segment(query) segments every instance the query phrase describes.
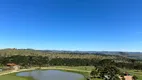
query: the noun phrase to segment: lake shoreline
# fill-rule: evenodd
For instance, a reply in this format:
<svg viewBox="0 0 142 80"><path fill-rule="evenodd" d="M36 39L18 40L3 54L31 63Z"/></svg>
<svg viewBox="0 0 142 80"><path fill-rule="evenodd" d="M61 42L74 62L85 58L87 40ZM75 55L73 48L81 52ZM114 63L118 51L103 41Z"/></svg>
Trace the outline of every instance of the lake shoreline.
<svg viewBox="0 0 142 80"><path fill-rule="evenodd" d="M40 67L33 67L35 68L26 69L22 69L18 71L5 72L1 72L0 75L1 76L13 74L14 75L15 73L15 77L17 73L24 72L32 71L37 70L59 70L63 71L72 72L78 73L82 75L86 78L86 75L87 77L90 71L84 70L72 69L68 68L64 68L52 67L44 67L38 68ZM34 79L28 78L26 77L27 80L32 80Z"/></svg>

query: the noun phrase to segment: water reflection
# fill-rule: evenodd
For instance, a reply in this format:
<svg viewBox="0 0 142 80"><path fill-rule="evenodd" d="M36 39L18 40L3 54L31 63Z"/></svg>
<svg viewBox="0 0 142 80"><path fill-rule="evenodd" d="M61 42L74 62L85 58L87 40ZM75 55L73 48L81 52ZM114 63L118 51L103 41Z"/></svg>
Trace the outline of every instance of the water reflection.
<svg viewBox="0 0 142 80"><path fill-rule="evenodd" d="M84 76L80 74L70 72L66 72L57 70L44 70L46 71L38 70L34 70L36 71L28 72L22 72L17 74L17 76L25 76L29 77L30 76L34 78L36 80L79 80L84 79Z"/></svg>

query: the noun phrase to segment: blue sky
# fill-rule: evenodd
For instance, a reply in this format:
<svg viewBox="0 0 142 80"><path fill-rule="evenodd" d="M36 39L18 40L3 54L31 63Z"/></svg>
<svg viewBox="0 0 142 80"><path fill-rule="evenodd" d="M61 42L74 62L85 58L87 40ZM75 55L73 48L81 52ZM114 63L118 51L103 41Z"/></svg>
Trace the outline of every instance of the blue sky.
<svg viewBox="0 0 142 80"><path fill-rule="evenodd" d="M142 51L142 1L140 0L1 0L0 3L0 48L25 48L42 49L65 50L77 50L90 51L88 50L95 51Z"/></svg>

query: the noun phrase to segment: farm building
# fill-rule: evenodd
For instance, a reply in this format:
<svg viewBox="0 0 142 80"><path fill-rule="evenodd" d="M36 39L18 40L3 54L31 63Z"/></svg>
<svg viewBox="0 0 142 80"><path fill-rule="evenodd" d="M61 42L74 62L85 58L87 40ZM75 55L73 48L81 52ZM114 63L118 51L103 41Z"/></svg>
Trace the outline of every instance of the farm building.
<svg viewBox="0 0 142 80"><path fill-rule="evenodd" d="M20 69L20 66L14 63L7 63L7 67L11 70L16 70L16 71Z"/></svg>
<svg viewBox="0 0 142 80"><path fill-rule="evenodd" d="M129 74L127 73L129 72L125 72L124 75L125 80L133 80L132 76ZM119 78L122 80L122 77Z"/></svg>
<svg viewBox="0 0 142 80"><path fill-rule="evenodd" d="M124 76L125 80L133 80L132 76ZM120 77L120 80L122 80L122 77Z"/></svg>

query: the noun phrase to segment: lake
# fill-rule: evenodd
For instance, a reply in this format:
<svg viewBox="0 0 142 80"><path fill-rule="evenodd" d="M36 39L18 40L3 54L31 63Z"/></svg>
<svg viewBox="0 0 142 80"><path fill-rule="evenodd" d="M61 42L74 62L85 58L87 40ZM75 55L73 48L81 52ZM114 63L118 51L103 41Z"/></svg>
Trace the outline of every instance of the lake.
<svg viewBox="0 0 142 80"><path fill-rule="evenodd" d="M0 69L0 73L2 70L3 69Z"/></svg>
<svg viewBox="0 0 142 80"><path fill-rule="evenodd" d="M36 71L26 72L17 73L17 76L32 77L36 80L80 80L84 79L84 76L80 74L71 72L67 72L58 70L34 70Z"/></svg>

